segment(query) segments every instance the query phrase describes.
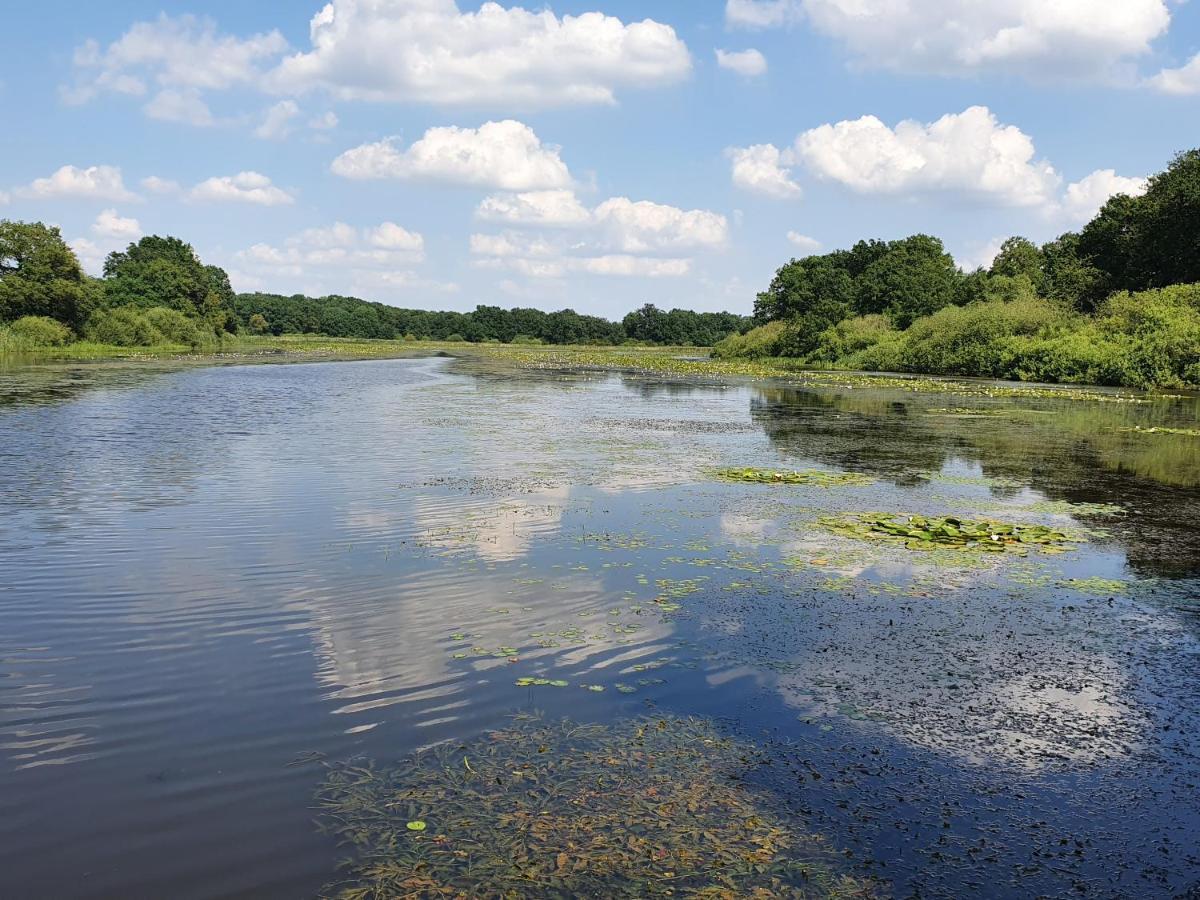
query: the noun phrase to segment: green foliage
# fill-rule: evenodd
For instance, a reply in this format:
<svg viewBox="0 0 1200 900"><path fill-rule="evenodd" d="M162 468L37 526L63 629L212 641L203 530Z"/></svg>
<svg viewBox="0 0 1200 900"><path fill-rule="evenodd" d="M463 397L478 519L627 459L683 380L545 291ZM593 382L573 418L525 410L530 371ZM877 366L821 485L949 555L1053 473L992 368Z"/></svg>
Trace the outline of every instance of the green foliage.
<svg viewBox="0 0 1200 900"><path fill-rule="evenodd" d="M874 314L846 319L838 323L821 334L816 347L809 361L834 363L843 358L863 351L898 334L885 316Z"/></svg>
<svg viewBox="0 0 1200 900"><path fill-rule="evenodd" d="M917 235L889 244L887 253L869 265L858 280L857 287L856 310L861 314L886 314L898 328L906 328L916 319L952 304L960 275L952 257L946 253L940 240L926 235Z"/></svg>
<svg viewBox="0 0 1200 900"><path fill-rule="evenodd" d="M3 220L0 224L0 322L16 320L27 316L50 317L73 327L81 325L94 303L95 293L72 251L63 240L59 229L39 223L28 223Z"/></svg>
<svg viewBox="0 0 1200 900"><path fill-rule="evenodd" d="M70 328L55 319L45 316L25 316L13 322L7 330L13 339L32 348L65 346L75 338Z"/></svg>
<svg viewBox="0 0 1200 900"><path fill-rule="evenodd" d="M788 327L783 321L775 321L754 329L744 334L732 335L716 344L711 352L714 357L720 359L746 358L751 359L780 355L779 349Z"/></svg>
<svg viewBox="0 0 1200 900"><path fill-rule="evenodd" d="M145 312L142 317L170 343L179 344L192 347L199 347L204 343L205 337L197 326L195 319L190 318L175 310L163 307L155 307Z"/></svg>
<svg viewBox="0 0 1200 900"><path fill-rule="evenodd" d="M1012 237L1005 241L990 270L991 276L1002 276L1011 278L1026 277L1035 289L1040 289L1043 277L1044 261L1043 251L1030 241L1022 237Z"/></svg>
<svg viewBox="0 0 1200 900"><path fill-rule="evenodd" d="M95 343L124 347L153 346L167 341L164 336L136 307L117 307L119 308L98 311L92 314L84 329L85 338Z"/></svg>
<svg viewBox="0 0 1200 900"><path fill-rule="evenodd" d="M265 334L269 331L270 327L266 318L258 312L249 317L247 324L252 333L260 335Z"/></svg>
<svg viewBox="0 0 1200 900"><path fill-rule="evenodd" d="M105 294L110 307L128 306L143 309L162 307L174 310L188 317L206 320L210 330L218 333L237 330L232 308L234 295L226 273L220 267L203 265L191 245L173 237L147 236L120 252L111 253L105 263Z"/></svg>

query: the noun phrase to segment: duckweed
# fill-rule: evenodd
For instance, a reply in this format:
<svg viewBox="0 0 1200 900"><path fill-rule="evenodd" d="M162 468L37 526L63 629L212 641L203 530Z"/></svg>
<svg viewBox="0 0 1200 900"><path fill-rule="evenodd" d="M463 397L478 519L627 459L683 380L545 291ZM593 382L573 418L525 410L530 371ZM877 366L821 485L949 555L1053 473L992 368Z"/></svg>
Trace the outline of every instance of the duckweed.
<svg viewBox="0 0 1200 900"><path fill-rule="evenodd" d="M723 469L716 473L717 477L723 480L745 483L816 486L828 488L847 486L863 486L875 483L875 479L868 476L847 472L839 473L814 470L787 472L753 469Z"/></svg>

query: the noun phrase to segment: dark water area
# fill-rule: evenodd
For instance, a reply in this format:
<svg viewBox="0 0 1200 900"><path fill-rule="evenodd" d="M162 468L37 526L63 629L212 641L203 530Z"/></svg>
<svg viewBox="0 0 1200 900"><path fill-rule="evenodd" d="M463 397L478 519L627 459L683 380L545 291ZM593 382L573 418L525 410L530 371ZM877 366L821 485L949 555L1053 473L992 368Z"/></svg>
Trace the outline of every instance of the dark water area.
<svg viewBox="0 0 1200 900"><path fill-rule="evenodd" d="M521 712L615 726L643 716L702 717L764 753L746 783L777 800L827 842L839 871L878 879L878 894L902 897L1186 897L1200 886L1200 440L1161 429L1200 430L1200 400L1183 398L1107 402L732 383L721 387L630 376L500 372L462 361L442 359L187 369L156 363L15 368L0 374L0 898L288 898L321 896L349 852L314 823L326 766L353 759L391 764L424 747L473 744ZM921 552L830 532L821 519L866 511L1047 524L1081 538L1067 554ZM858 472L874 483L831 488L724 483L711 473L730 466ZM567 682L567 687L515 685L521 677Z"/></svg>

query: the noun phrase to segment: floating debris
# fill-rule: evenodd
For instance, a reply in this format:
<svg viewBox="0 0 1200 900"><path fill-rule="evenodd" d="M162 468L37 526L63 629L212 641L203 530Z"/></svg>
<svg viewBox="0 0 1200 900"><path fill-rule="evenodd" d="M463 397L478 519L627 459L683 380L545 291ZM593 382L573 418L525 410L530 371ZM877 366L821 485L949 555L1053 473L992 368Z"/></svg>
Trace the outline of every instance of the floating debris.
<svg viewBox="0 0 1200 900"><path fill-rule="evenodd" d="M1162 427L1149 427L1135 426L1131 428L1125 428L1119 429L1125 433L1131 433L1155 435L1165 435L1195 437L1200 437L1200 430Z"/></svg>
<svg viewBox="0 0 1200 900"><path fill-rule="evenodd" d="M845 472L840 473L817 470L786 472L752 469L724 469L716 472L717 477L724 480L747 483L818 486L828 488L850 486L864 486L874 484L876 480L868 476Z"/></svg>
<svg viewBox="0 0 1200 900"><path fill-rule="evenodd" d="M838 534L861 539L882 539L903 543L907 549L920 551L953 550L972 552L1012 552L1024 554L1029 546L1036 546L1046 552L1064 552L1067 544L1082 542L1082 538L1046 526L1013 524L990 521L970 521L952 517L903 516L892 514L869 513L856 515L821 518L820 524Z"/></svg>
<svg viewBox="0 0 1200 900"><path fill-rule="evenodd" d="M346 900L382 897L570 897L845 898L877 896L874 883L837 872L835 855L820 836L806 833L799 823L745 783L766 757L758 747L723 736L706 720L675 718L629 720L611 727L546 721L535 715L521 715L508 727L468 745L445 745L413 755L391 771L356 763L332 767L318 797L325 827L355 851L347 881L327 887L325 896Z"/></svg>

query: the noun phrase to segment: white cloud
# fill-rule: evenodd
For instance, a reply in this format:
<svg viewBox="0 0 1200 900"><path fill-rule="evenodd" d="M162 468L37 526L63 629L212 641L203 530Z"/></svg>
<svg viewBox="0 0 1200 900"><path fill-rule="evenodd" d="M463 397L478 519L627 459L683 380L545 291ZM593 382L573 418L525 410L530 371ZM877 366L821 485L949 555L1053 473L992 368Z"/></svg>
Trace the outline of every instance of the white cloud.
<svg viewBox="0 0 1200 900"><path fill-rule="evenodd" d="M107 256L107 251L103 250L95 241L80 237L69 242L70 247L78 259L83 270L90 275L97 276L102 274L104 260Z"/></svg>
<svg viewBox="0 0 1200 900"><path fill-rule="evenodd" d="M692 249L715 249L723 247L728 239L728 222L724 216L707 210L686 211L673 207L646 201L635 202L623 197L607 200L595 210L594 217L605 245L624 253L641 254Z"/></svg>
<svg viewBox="0 0 1200 900"><path fill-rule="evenodd" d="M148 117L156 120L205 127L215 125L216 121L211 111L196 89L177 90L173 88L159 91L152 100L144 106L143 110Z"/></svg>
<svg viewBox="0 0 1200 900"><path fill-rule="evenodd" d="M481 218L523 226L555 227L560 231L551 235L507 231L496 235L472 234L469 246L479 268L504 268L536 279L560 278L569 273L649 277L677 277L690 273L693 260L678 255L686 251L723 249L728 240L729 224L724 216L707 210L686 210L646 201L634 201L623 197L611 198L589 212L569 191L535 195L487 198L478 211Z"/></svg>
<svg viewBox="0 0 1200 900"><path fill-rule="evenodd" d="M454 0L332 0L310 20L311 50L288 57L271 73L267 84L276 91L292 94L320 86L341 99L501 106L506 109L613 102L617 88L641 88L677 82L691 71L690 53L671 27L651 20L628 24L598 12L559 18L548 10L534 12L487 2L476 12L461 12Z"/></svg>
<svg viewBox="0 0 1200 900"><path fill-rule="evenodd" d="M819 32L844 43L860 65L941 74L965 74L989 70L1013 72L1020 75L1109 78L1151 50L1152 42L1167 32L1171 16L1167 0L1015 0L987 3L975 0L727 0L726 19L731 26L757 28L776 27L804 21Z"/></svg>
<svg viewBox="0 0 1200 900"><path fill-rule="evenodd" d="M761 52L755 49L734 52L717 49L715 53L719 67L735 72L745 77L756 77L764 75L768 70L767 60Z"/></svg>
<svg viewBox="0 0 1200 900"><path fill-rule="evenodd" d="M1036 159L1033 140L1014 126L1001 125L989 109L977 106L958 114L949 114L928 125L909 120L899 123L893 130L873 116L819 126L798 136L789 158L822 179L835 181L863 194L909 194L947 192L1013 206L1036 206L1051 203L1061 180L1050 163Z"/></svg>
<svg viewBox="0 0 1200 900"><path fill-rule="evenodd" d="M332 164L332 171L339 176L354 179L379 179L386 178L436 181L520 192L569 187L572 177L559 155L559 148L543 144L530 127L514 120L486 123L478 129L451 127L432 128L406 150L401 150L393 138L351 149L340 155Z"/></svg>
<svg viewBox="0 0 1200 900"><path fill-rule="evenodd" d="M121 171L118 167L104 165L81 168L66 164L49 177L37 179L18 193L24 196L36 199L61 198L69 197L121 201L128 201L139 199L124 187Z"/></svg>
<svg viewBox="0 0 1200 900"><path fill-rule="evenodd" d="M990 269L1001 250L1006 239L1002 237L996 237L983 244L975 244L963 253L955 255L957 265L964 272L973 272L979 269Z"/></svg>
<svg viewBox="0 0 1200 900"><path fill-rule="evenodd" d="M294 198L287 192L273 184L267 176L251 171L246 171L233 176L212 177L196 185L189 193L188 198L194 201L237 202L268 206L286 205L294 202Z"/></svg>
<svg viewBox="0 0 1200 900"><path fill-rule="evenodd" d="M477 218L486 221L535 226L561 227L583 225L591 221L591 213L580 202L573 191L565 189L496 195L485 198L476 210Z"/></svg>
<svg viewBox="0 0 1200 900"><path fill-rule="evenodd" d="M1196 54L1185 66L1177 68L1165 68L1156 76L1149 80L1150 84L1159 90L1169 94L1182 95L1191 95L1200 93L1200 54Z"/></svg>
<svg viewBox="0 0 1200 900"><path fill-rule="evenodd" d="M287 49L287 43L277 30L243 39L218 34L213 21L188 15L173 18L164 14L154 21L136 23L120 38L103 49L96 41L88 41L75 51L76 85L62 91L67 102L85 102L102 93L143 96L149 93L151 83L163 90L147 109L163 110L181 107L181 98L188 98L192 110L198 109L200 90L225 89L242 84L256 84L262 76L261 63L279 56Z"/></svg>
<svg viewBox="0 0 1200 900"><path fill-rule="evenodd" d="M291 133L293 120L300 114L299 106L292 100L284 100L274 105L265 111L261 124L255 129L254 134L258 138L266 140L280 140L285 138Z"/></svg>
<svg viewBox="0 0 1200 900"><path fill-rule="evenodd" d="M303 292L315 296L330 293L352 293L369 297L378 294L401 296L417 289L449 293L458 289L457 285L429 280L412 269L426 258L424 236L388 220L379 225L359 228L340 221L328 227L307 229L288 238L280 245L259 243L237 253L235 259L239 285L268 283L275 290L284 282Z"/></svg>
<svg viewBox="0 0 1200 900"><path fill-rule="evenodd" d="M4 191L0 191L0 206L6 205L11 202L11 195Z"/></svg>
<svg viewBox="0 0 1200 900"><path fill-rule="evenodd" d="M784 26L799 21L803 15L801 0L727 0L725 16L727 24L733 27L756 29Z"/></svg>
<svg viewBox="0 0 1200 900"><path fill-rule="evenodd" d="M804 253L808 254L812 254L818 251L822 246L820 242L813 238L792 230L787 232L787 239L798 249Z"/></svg>
<svg viewBox="0 0 1200 900"><path fill-rule="evenodd" d="M137 240L143 234L138 219L121 217L115 209L106 209L100 213L92 226L92 230L98 237L131 241Z"/></svg>
<svg viewBox="0 0 1200 900"><path fill-rule="evenodd" d="M178 193L181 189L179 184L172 180L166 179L156 176L149 176L142 179L140 183L143 189L151 193L162 195Z"/></svg>
<svg viewBox="0 0 1200 900"><path fill-rule="evenodd" d="M1148 188L1147 179L1120 176L1112 168L1096 171L1067 187L1062 204L1062 210L1066 217L1073 222L1081 224L1093 218L1110 198L1118 194L1124 194L1134 197L1142 196Z"/></svg>
<svg viewBox="0 0 1200 900"><path fill-rule="evenodd" d="M790 154L781 151L771 143L743 148L730 148L725 153L732 161L732 177L734 185L749 191L777 198L796 198L801 196L803 190L793 179L786 167L791 163Z"/></svg>

